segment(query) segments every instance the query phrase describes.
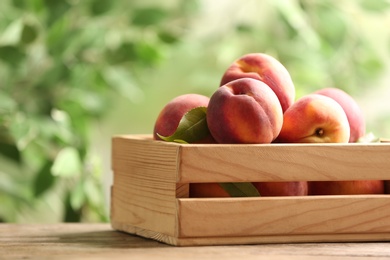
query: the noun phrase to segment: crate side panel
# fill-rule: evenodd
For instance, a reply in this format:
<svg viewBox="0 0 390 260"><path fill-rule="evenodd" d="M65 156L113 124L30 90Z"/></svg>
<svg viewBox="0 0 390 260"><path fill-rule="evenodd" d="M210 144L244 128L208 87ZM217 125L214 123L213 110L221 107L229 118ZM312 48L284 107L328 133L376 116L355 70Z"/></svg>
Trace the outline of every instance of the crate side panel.
<svg viewBox="0 0 390 260"><path fill-rule="evenodd" d="M180 164L180 175L179 182L195 182L270 181L300 181L363 180L375 179L384 180L390 179L390 144L293 144L287 145L271 144L269 145L227 145L183 146Z"/></svg>
<svg viewBox="0 0 390 260"><path fill-rule="evenodd" d="M156 142L140 140L134 140L126 138L113 138L112 156L113 180L111 203L111 221L115 224L112 226L133 226L142 229L154 231L173 236L176 232L176 191L177 153L177 147L173 146L166 146Z"/></svg>
<svg viewBox="0 0 390 260"><path fill-rule="evenodd" d="M116 230L119 230L132 234L146 238L151 239L168 244L173 245L178 245L178 239L175 237L149 230L142 229L135 226L127 225L129 224L117 223L111 223L112 228Z"/></svg>
<svg viewBox="0 0 390 260"><path fill-rule="evenodd" d="M150 170L150 175L155 170L177 170L177 159L180 146L172 143L162 142L158 142L151 139L142 138L138 136L118 136L112 138L112 150L111 157L112 164L111 166L113 171L119 171L128 170L132 167L140 166L144 169ZM164 176L164 177L174 181L175 175ZM156 171L157 176L150 176L154 178L159 178L159 173Z"/></svg>
<svg viewBox="0 0 390 260"><path fill-rule="evenodd" d="M224 236L235 237L239 236L302 235L317 234L390 233L390 195L379 195L365 196L355 195L352 196L281 197L255 198L199 199L178 199L179 211L179 217L180 237L219 237Z"/></svg>

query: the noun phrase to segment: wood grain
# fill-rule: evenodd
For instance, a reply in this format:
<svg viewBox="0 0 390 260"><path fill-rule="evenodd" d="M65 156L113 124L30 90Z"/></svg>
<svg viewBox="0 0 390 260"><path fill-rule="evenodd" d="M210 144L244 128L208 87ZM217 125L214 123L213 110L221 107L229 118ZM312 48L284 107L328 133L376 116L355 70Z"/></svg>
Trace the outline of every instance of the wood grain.
<svg viewBox="0 0 390 260"><path fill-rule="evenodd" d="M147 230L153 231L172 236L176 235L176 184L177 146L163 145L163 146L156 142L148 141L141 139L113 138L112 151L112 166L114 173L113 184L111 198L111 218L115 225L120 231L120 227L133 226Z"/></svg>
<svg viewBox="0 0 390 260"><path fill-rule="evenodd" d="M374 179L385 180L390 179L390 145L383 143L375 143L371 144L288 144L242 145L202 145L180 146L180 175L178 182L192 182L271 181L305 181L354 180L363 180Z"/></svg>
<svg viewBox="0 0 390 260"><path fill-rule="evenodd" d="M272 260L287 259L299 260L314 259L390 259L390 243L323 243L265 244L238 246L173 247L151 240L113 230L109 224L83 224L79 223L71 224L60 223L58 224L0 224L0 259L9 259L99 259L167 259L171 260L182 259L190 260L195 259L244 259L248 260L257 259L268 259Z"/></svg>
<svg viewBox="0 0 390 260"><path fill-rule="evenodd" d="M292 235L327 234L347 234L356 233L356 237L366 234L385 233L388 241L390 237L390 198L386 195L374 195L370 197L360 196L323 196L313 197L309 196L293 197L234 198L208 199L178 199L180 226L180 237L229 237L258 236L263 235L267 236L276 235L288 237Z"/></svg>

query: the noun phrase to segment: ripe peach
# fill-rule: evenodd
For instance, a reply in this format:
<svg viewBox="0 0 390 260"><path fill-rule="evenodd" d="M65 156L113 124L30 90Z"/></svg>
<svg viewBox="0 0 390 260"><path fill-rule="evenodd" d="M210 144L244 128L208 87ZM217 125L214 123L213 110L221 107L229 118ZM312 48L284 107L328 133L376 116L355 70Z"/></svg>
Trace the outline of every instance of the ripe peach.
<svg viewBox="0 0 390 260"><path fill-rule="evenodd" d="M288 70L278 60L271 56L263 53L249 53L239 58L232 63L224 73L220 83L220 87L231 81L241 78L251 78L262 81L268 85L275 93L281 104L283 112L295 101L295 88Z"/></svg>
<svg viewBox="0 0 390 260"><path fill-rule="evenodd" d="M298 181L296 182L254 182L253 184L259 192L261 196L304 196L308 194L308 183L305 181Z"/></svg>
<svg viewBox="0 0 390 260"><path fill-rule="evenodd" d="M241 78L227 83L227 84L218 88L211 97L209 102L207 114L207 121L210 132L214 138L219 143L271 143L278 135L282 126L283 120L283 114L281 106L275 93L263 82L249 78Z"/></svg>
<svg viewBox="0 0 390 260"><path fill-rule="evenodd" d="M380 180L361 180L359 181L327 181L309 182L309 195L346 195L367 194L384 194L384 182Z"/></svg>
<svg viewBox="0 0 390 260"><path fill-rule="evenodd" d="M218 183L191 183L190 186L190 194L189 196L194 198L221 197L231 197L228 192L223 189Z"/></svg>
<svg viewBox="0 0 390 260"><path fill-rule="evenodd" d="M192 94L184 94L176 97L167 103L163 108L159 114L154 125L153 136L155 140L162 140L158 137L157 133L163 136L169 136L173 134L176 130L179 123L183 116L189 111L194 108L204 106L202 107L207 107L209 102L209 97L203 95L190 93ZM215 143L215 142L211 135L204 139L204 143Z"/></svg>
<svg viewBox="0 0 390 260"><path fill-rule="evenodd" d="M349 122L350 128L350 137L349 142L355 142L361 137L365 135L365 120L362 112L357 102L348 94L344 91L340 89L336 88L326 88L316 91L315 93L330 97L339 103L344 110L347 116Z"/></svg>
<svg viewBox="0 0 390 260"><path fill-rule="evenodd" d="M281 131L276 141L276 142L299 143L341 143L348 142L350 133L350 129L347 117L343 109L337 102L330 98L319 94L309 94L299 99L284 113L283 124Z"/></svg>

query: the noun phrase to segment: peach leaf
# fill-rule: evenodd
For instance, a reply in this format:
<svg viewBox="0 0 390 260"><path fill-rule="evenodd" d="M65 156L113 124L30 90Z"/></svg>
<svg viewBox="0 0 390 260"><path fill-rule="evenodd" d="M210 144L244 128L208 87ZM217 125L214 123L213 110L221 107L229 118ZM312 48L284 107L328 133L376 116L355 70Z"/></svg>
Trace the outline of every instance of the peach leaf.
<svg viewBox="0 0 390 260"><path fill-rule="evenodd" d="M256 188L251 182L233 182L231 183L219 183L220 186L232 197L259 197L260 195L259 191Z"/></svg>
<svg viewBox="0 0 390 260"><path fill-rule="evenodd" d="M157 133L158 136L163 140L168 142L189 143L193 143L206 137L210 134L209 131L206 118L207 108L205 107L199 107L192 109L185 114L180 121L177 128L173 134L169 136L162 136Z"/></svg>

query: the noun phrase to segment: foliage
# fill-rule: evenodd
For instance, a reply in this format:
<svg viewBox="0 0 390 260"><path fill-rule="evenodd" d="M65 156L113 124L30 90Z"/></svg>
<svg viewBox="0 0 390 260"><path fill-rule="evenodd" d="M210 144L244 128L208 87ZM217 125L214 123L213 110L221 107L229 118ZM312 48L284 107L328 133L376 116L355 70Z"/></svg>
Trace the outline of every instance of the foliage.
<svg viewBox="0 0 390 260"><path fill-rule="evenodd" d="M366 1L328 1L295 0L289 1L278 0L258 2L250 1L233 10L237 13L246 13L243 17L236 19L235 24L221 30L221 34L214 34L213 37L218 38L219 42L213 51L225 45L226 50L218 51L223 57L219 58L226 65L226 61L247 52L267 52L275 56L287 67L291 74L298 90L303 90L297 94L301 95L324 86L333 86L341 88L352 94L364 90L368 83L374 82L384 71L386 59L389 55L388 50L384 55L378 47L378 42L387 43L389 35L386 31L387 16L389 12L390 3L386 1L374 1L376 4Z"/></svg>
<svg viewBox="0 0 390 260"><path fill-rule="evenodd" d="M182 38L188 20L191 16L190 1L183 2L175 1L171 6L153 5L142 5L140 1L100 1L96 0L80 1L50 0L5 0L0 2L0 33L0 114L0 220L9 222L22 221L107 221L107 211L104 207L103 199L100 162L89 148L92 123L102 118L113 105L115 95L124 96L131 100L141 91L135 83L137 74L140 70L155 66L164 60L164 55Z"/></svg>

